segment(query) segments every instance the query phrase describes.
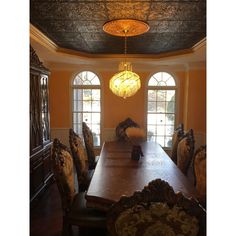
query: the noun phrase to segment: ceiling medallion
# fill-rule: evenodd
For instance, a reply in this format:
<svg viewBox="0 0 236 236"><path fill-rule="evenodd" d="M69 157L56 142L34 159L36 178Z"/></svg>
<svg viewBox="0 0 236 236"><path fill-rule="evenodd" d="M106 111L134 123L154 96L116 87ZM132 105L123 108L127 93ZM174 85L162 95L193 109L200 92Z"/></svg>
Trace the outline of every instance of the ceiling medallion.
<svg viewBox="0 0 236 236"><path fill-rule="evenodd" d="M104 24L103 29L106 33L116 36L120 36L125 38L124 61L120 63L119 68L119 72L117 73L110 79L109 86L112 92L116 95L125 98L132 96L139 90L141 86L141 82L138 74L132 72L132 67L131 63L126 61L127 45L127 37L140 35L148 31L149 27L147 23L138 20L128 19L121 19L117 20L113 20L108 22Z"/></svg>
<svg viewBox="0 0 236 236"><path fill-rule="evenodd" d="M103 30L107 33L116 36L120 36L124 37L124 33L125 31L127 32L126 35L127 37L131 36L135 36L140 35L148 31L149 29L149 25L143 21L131 19L120 19L116 20L112 20L107 22L103 25Z"/></svg>

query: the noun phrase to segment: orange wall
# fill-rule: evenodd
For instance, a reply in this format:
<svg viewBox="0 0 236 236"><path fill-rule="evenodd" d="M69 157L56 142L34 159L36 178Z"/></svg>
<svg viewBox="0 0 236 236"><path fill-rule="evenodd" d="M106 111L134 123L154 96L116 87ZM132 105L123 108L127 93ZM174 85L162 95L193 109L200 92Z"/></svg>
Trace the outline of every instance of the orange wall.
<svg viewBox="0 0 236 236"><path fill-rule="evenodd" d="M206 79L205 70L193 70L188 72L184 71L176 71L172 73L178 81L178 95L179 101L177 123L183 122L186 130L190 128L193 128L195 132L206 132ZM103 117L102 115L103 125L102 129L107 128L115 128L118 123L129 117L139 124L145 129L146 115L145 117L146 105L146 97L145 88L150 75L148 72L137 72L141 78L141 89L132 97L125 99L116 96L109 90L109 81L111 77L115 72L101 72L97 73L101 80L103 99L102 97ZM71 110L71 101L70 97L71 89L70 85L73 77L76 73L82 70L73 70L63 71L51 70L50 80L49 81L50 117L51 127L52 129L59 128L66 129L72 127ZM171 72L171 68L170 70L167 72Z"/></svg>
<svg viewBox="0 0 236 236"><path fill-rule="evenodd" d="M184 111L185 113L185 125L186 129L192 128L194 130L198 132L201 132L206 133L206 70L204 69L196 69L190 71L186 79L186 88L185 92L187 100L187 103Z"/></svg>
<svg viewBox="0 0 236 236"><path fill-rule="evenodd" d="M69 78L71 77L71 73L70 72L60 71L51 71L51 73L49 81L49 94L50 116L50 124L51 128L67 128L71 126L70 123L71 116L70 111L70 103L71 105L69 93L70 89Z"/></svg>

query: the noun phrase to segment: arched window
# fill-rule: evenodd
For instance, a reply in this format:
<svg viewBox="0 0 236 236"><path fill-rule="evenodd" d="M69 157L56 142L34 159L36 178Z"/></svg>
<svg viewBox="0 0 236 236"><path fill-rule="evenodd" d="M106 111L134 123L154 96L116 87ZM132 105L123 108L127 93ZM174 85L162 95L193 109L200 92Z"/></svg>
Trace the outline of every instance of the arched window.
<svg viewBox="0 0 236 236"><path fill-rule="evenodd" d="M76 75L73 81L72 89L73 91L73 106L72 110L73 127L74 131L81 135L82 135L82 122L85 121L92 131L94 140L94 146L100 146L101 140L100 134L101 130L100 123L101 125L101 90L100 81L97 75L92 72L88 71L83 71Z"/></svg>
<svg viewBox="0 0 236 236"><path fill-rule="evenodd" d="M157 142L163 147L171 147L171 140L175 125L176 109L176 83L174 78L169 73L163 72L158 72L151 77L148 82L147 105L147 140Z"/></svg>

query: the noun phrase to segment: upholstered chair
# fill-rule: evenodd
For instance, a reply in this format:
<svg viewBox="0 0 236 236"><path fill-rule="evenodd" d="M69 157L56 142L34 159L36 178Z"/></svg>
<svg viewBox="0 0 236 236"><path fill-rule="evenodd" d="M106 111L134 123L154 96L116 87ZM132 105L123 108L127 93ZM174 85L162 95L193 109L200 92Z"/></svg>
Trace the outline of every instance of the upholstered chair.
<svg viewBox="0 0 236 236"><path fill-rule="evenodd" d="M99 156L96 156L94 150L94 145L92 132L88 126L85 122L82 122L82 129L84 140L85 145L87 154L88 160L89 169L94 169L96 166L98 159L99 161Z"/></svg>
<svg viewBox="0 0 236 236"><path fill-rule="evenodd" d="M181 140L178 144L177 151L177 165L182 172L186 175L187 175L188 169L192 160L194 152L194 142L195 144L194 138L193 131L194 130L190 129Z"/></svg>
<svg viewBox="0 0 236 236"><path fill-rule="evenodd" d="M76 169L77 174L77 178L79 189L79 191L85 191L87 190L91 180L94 170L88 170L87 155L85 149L83 145L83 142L79 135L74 132L73 129L69 129L69 139L70 147L74 164Z"/></svg>
<svg viewBox="0 0 236 236"><path fill-rule="evenodd" d="M128 118L118 124L116 128L116 136L119 142L120 141L128 141L129 139L128 135L127 137L126 129L130 127L133 127L140 128L140 126L130 118Z"/></svg>
<svg viewBox="0 0 236 236"><path fill-rule="evenodd" d="M194 159L194 168L195 178L195 182L198 198L198 199L203 206L206 207L206 145L199 147L195 154Z"/></svg>
<svg viewBox="0 0 236 236"><path fill-rule="evenodd" d="M92 208L86 208L85 192L79 193L75 193L73 170L73 160L70 153L68 148L64 145L57 139L54 139L52 151L52 164L54 175L62 201L63 219L63 224L62 235L72 235L72 231L71 226L74 225L79 226L79 228L89 227L100 228L106 228L106 215L105 213Z"/></svg>
<svg viewBox="0 0 236 236"><path fill-rule="evenodd" d="M73 201L75 194L76 194L74 186L73 164L69 150L66 146L61 143L58 139L54 139L52 153L52 166L54 174L60 194L61 194L62 202L62 207L64 211L68 211Z"/></svg>
<svg viewBox="0 0 236 236"><path fill-rule="evenodd" d="M184 130L183 123L180 123L178 127L175 130L172 136L172 145L171 158L176 165L177 163L177 152L178 144L183 137L184 135Z"/></svg>
<svg viewBox="0 0 236 236"><path fill-rule="evenodd" d="M113 204L108 212L107 223L108 232L110 236L122 236L127 235L131 236L172 235L179 235L206 236L206 212L196 200L187 198L181 193L176 194L171 186L166 182L160 179L152 180L142 191L137 191L131 196L122 196L119 201Z"/></svg>

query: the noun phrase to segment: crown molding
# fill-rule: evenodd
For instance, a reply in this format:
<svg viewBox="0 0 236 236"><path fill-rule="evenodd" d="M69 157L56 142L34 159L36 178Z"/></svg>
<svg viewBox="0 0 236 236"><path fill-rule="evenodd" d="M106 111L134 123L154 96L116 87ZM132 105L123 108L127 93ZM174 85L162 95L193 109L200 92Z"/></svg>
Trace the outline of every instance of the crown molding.
<svg viewBox="0 0 236 236"><path fill-rule="evenodd" d="M30 25L30 38L34 39L34 40L48 49L55 52L57 51L59 47L51 40L39 30L34 26L31 23Z"/></svg>
<svg viewBox="0 0 236 236"><path fill-rule="evenodd" d="M206 48L206 37L204 38L195 44L192 48L192 49L194 52L204 47Z"/></svg>

